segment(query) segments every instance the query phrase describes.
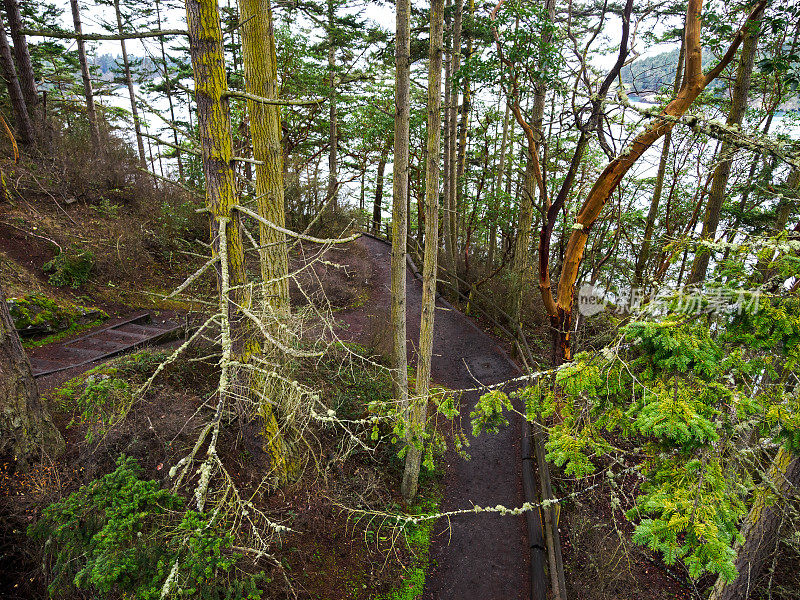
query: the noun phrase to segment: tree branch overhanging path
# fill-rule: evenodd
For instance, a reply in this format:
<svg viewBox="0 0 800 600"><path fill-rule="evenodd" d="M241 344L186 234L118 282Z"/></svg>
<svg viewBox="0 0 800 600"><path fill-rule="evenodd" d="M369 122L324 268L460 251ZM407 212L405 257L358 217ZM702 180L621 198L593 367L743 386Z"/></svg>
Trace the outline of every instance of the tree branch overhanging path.
<svg viewBox="0 0 800 600"><path fill-rule="evenodd" d="M607 202L626 174L647 149L674 127L674 121L655 118L652 123L633 139L622 153L608 164L592 187L576 217L567 245L555 301L550 295L549 286L543 281L542 288L544 304L548 311L558 342L561 360L571 359L570 339L575 281L592 225L596 222ZM683 116L700 94L724 69L732 61L752 22L760 18L767 4L766 0L756 2L719 63L705 74L702 70L701 21L702 0L690 0L687 5L684 30L685 64L683 81L677 95L663 110L663 116L677 118ZM541 261L547 260L547 256L540 256Z"/></svg>

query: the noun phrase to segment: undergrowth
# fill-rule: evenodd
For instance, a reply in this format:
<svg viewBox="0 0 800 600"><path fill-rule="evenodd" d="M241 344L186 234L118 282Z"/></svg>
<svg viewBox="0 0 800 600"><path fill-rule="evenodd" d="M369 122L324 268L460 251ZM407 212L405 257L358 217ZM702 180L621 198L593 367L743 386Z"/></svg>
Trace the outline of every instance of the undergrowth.
<svg viewBox="0 0 800 600"><path fill-rule="evenodd" d="M221 521L190 509L183 511L186 503L182 497L162 488L158 482L142 480L138 461L121 455L114 471L88 484L45 509L39 521L28 529L29 536L44 544L44 561L51 578L48 588L51 597L67 598L79 591L87 591L97 598L134 597L143 600L154 600L162 598L255 599L262 598L258 586L264 575L236 576L236 565L242 555L232 550L233 537Z"/></svg>

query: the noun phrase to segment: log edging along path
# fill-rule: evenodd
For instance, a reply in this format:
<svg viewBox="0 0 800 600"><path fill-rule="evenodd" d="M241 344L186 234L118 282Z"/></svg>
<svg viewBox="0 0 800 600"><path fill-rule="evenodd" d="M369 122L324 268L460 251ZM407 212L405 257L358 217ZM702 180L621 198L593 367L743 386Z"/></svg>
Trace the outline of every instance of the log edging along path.
<svg viewBox="0 0 800 600"><path fill-rule="evenodd" d="M493 600L520 598L545 599L548 587L544 570L546 553L539 512L528 511L525 516L526 526L522 526L521 517L479 515L457 519L437 526L431 550L431 564L435 564L426 581L423 597L432 600L458 599ZM517 506L523 501L534 503L538 501L533 467L535 459L529 425L517 417L508 428L495 436L484 434L476 439L469 435L471 460L466 462L452 452L448 453L443 509L469 508L471 504ZM498 383L522 375L522 371L495 342L470 319L437 293L437 309L434 333L433 379L438 383L454 389L475 388L475 378L484 384ZM407 285L408 329L410 357L414 355L419 329L419 301L421 275L408 255L407 265L417 285ZM361 241L372 254L374 266L382 280L373 284L382 292L388 291L388 249L392 245L386 240L365 232ZM470 470L480 470L479 460L487 464L505 467L495 489L481 489L481 482L467 477ZM462 419L466 421L479 396L479 392L466 392L462 404ZM472 486L476 489L456 490L453 484ZM466 355L454 356L459 345ZM374 260L382 252L386 255L384 261ZM456 373L452 368L455 362L462 363ZM380 297L373 303L380 306ZM521 534L515 538L513 530Z"/></svg>

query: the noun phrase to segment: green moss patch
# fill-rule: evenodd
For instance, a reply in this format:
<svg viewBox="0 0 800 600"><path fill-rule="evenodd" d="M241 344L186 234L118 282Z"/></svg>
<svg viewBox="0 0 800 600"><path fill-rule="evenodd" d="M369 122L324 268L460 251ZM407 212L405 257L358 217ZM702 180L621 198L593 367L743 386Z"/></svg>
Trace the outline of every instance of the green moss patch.
<svg viewBox="0 0 800 600"><path fill-rule="evenodd" d="M10 313L15 326L21 335L25 337L59 334L72 329L71 333L88 326L92 326L108 318L108 314L99 309L54 300L42 294L35 293L21 298L11 298L7 301ZM56 340L41 341L38 345Z"/></svg>

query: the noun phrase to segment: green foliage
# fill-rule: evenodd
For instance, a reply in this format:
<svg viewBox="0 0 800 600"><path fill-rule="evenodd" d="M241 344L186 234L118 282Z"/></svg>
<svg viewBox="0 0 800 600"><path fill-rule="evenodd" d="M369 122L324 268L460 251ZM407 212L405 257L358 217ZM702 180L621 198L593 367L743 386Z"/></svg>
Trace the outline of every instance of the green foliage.
<svg viewBox="0 0 800 600"><path fill-rule="evenodd" d="M196 598L221 599L260 598L256 577L232 578L239 555L231 551L232 537L216 521L192 510L179 511L185 505L182 498L160 487L157 481L141 481L139 465L134 459L122 456L118 459L116 470L82 487L65 499L46 508L38 522L30 527L27 533L35 540L44 542L48 569L53 579L48 589L52 597L65 597L77 590L84 590L99 598L126 596L149 600L160 599L165 589L169 598Z"/></svg>
<svg viewBox="0 0 800 600"><path fill-rule="evenodd" d="M405 540L413 557L412 562L403 580L393 591L386 595L379 596L377 600L414 600L422 595L429 563L429 552L432 536L434 520L427 520L417 524L409 523L404 528ZM416 515L436 514L440 509L441 498L439 492L435 491L428 494L419 494L410 508L408 513Z"/></svg>
<svg viewBox="0 0 800 600"><path fill-rule="evenodd" d="M453 394L441 388L433 388L426 399L412 399L412 402L427 402L430 408L426 422L409 433L408 429L409 425L402 407L393 402L373 401L369 403L367 410L377 418L372 427L371 438L374 442L388 437L392 444L399 445L398 456L403 459L409 445L403 443L408 437L422 452L422 465L430 472L435 471L435 458L445 453L448 448L448 441L438 425L440 417L451 424L459 411ZM453 450L463 457L467 458L466 449L470 444L461 430L454 430L450 436Z"/></svg>
<svg viewBox="0 0 800 600"><path fill-rule="evenodd" d="M730 493L723 469L718 460L712 458L708 460L692 459L687 462L678 458L663 461L654 472L654 476L643 484L636 508L628 511L628 517L634 520L641 515L648 515L637 525L634 535L635 542L661 552L666 563L670 565L680 558L685 562L692 577L697 578L707 571L718 573L728 580L735 578L733 541L742 539L738 532L738 520L744 513L744 504L737 494Z"/></svg>
<svg viewBox="0 0 800 600"><path fill-rule="evenodd" d="M77 245L72 245L44 265L43 269L45 273L50 273L48 280L50 284L59 287L67 287L78 288L87 282L95 262L93 253L84 249L80 249Z"/></svg>
<svg viewBox="0 0 800 600"><path fill-rule="evenodd" d="M115 368L106 372L89 375L82 393L75 400L75 405L78 415L69 425L82 424L87 425L86 440L90 442L105 434L118 417L129 404L131 399L131 385L123 379L117 378Z"/></svg>
<svg viewBox="0 0 800 600"><path fill-rule="evenodd" d="M512 410L513 406L507 394L499 390L494 390L481 396L470 416L474 437L485 431L491 433L497 433L501 428L506 426L510 423L504 413L505 410Z"/></svg>
<svg viewBox="0 0 800 600"><path fill-rule="evenodd" d="M708 316L667 315L660 321L632 322L623 328L618 345L598 353L577 355L574 362L558 371L552 391L539 384L521 392L528 418L552 417L547 445L548 459L565 468L566 473L581 478L607 466L607 456L616 462L633 446L644 478L634 505L626 514L636 525L634 540L662 553L668 565L682 559L693 578L712 571L729 580L735 576L733 547L738 537L739 521L747 510L747 502L754 485L750 465L742 457L741 448L760 438L779 440L795 451L800 450L800 401L792 387L784 384L797 365L800 326L797 298L762 297L758 311L718 315L710 328ZM492 416L503 403L488 402L484 410Z"/></svg>

